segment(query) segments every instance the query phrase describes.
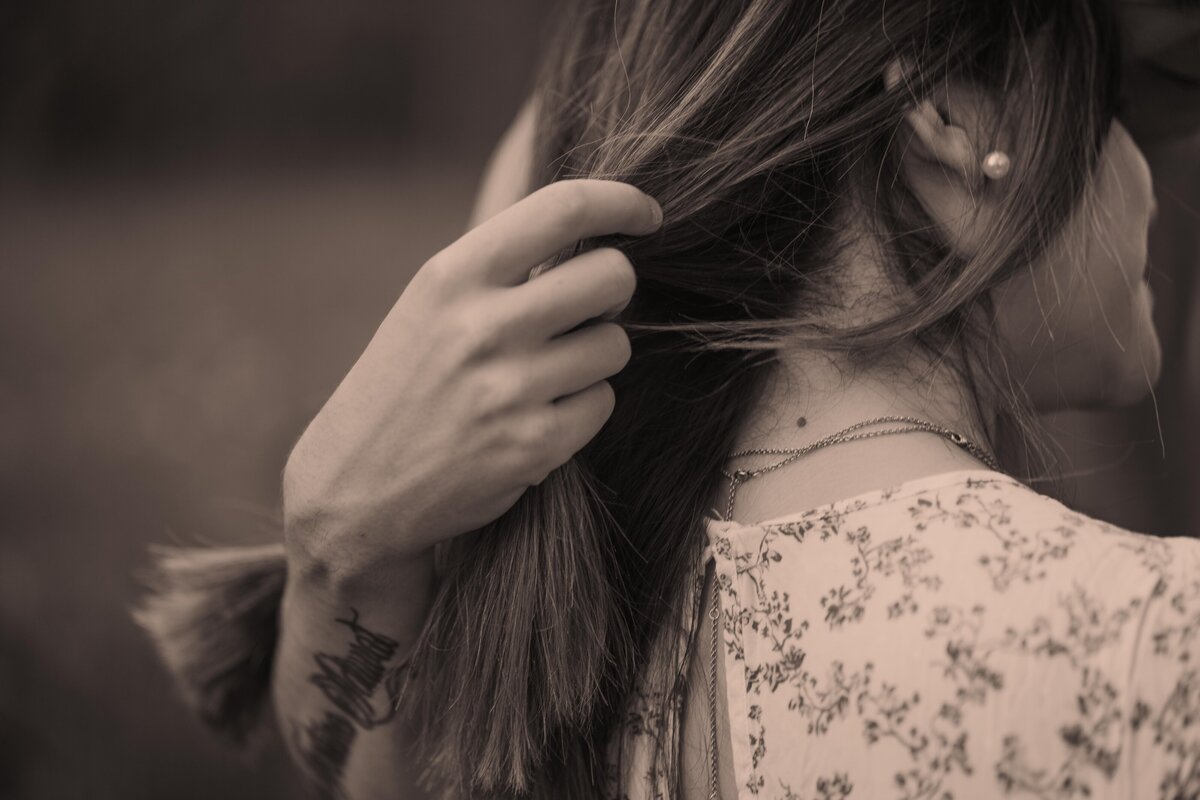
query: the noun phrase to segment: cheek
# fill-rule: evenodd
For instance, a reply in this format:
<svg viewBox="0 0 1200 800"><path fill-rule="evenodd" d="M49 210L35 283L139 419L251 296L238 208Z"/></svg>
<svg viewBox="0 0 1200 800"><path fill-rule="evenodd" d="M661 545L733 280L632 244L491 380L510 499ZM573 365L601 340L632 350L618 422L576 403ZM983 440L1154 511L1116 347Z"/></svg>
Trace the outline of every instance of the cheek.
<svg viewBox="0 0 1200 800"><path fill-rule="evenodd" d="M1161 358L1157 336L1152 323L1152 293L1143 278L1145 263L1145 235L1110 236L1098 232L1091 223L1076 227L1044 261L1008 282L997 294L997 310L1001 333L1017 371L1037 406L1043 410L1128 405L1144 396L1157 378Z"/></svg>
<svg viewBox="0 0 1200 800"><path fill-rule="evenodd" d="M1153 298L1145 280L1148 230L1153 197L1149 166L1120 122L1112 124L1090 197L1073 214L1063 232L1039 264L1015 278L997 294L1000 328L1020 375L1036 404L1046 410L1127 405L1146 396L1157 379L1162 355L1152 321Z"/></svg>

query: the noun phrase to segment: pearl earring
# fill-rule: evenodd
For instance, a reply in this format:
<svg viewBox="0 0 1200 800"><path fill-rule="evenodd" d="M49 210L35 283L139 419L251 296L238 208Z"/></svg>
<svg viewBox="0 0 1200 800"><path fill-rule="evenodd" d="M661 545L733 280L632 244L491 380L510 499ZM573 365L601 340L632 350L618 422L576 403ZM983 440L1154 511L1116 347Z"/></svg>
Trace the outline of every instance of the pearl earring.
<svg viewBox="0 0 1200 800"><path fill-rule="evenodd" d="M1011 161L1008 155L1002 151L992 151L985 156L982 162L982 170L987 177L993 179L999 179L1005 177L1009 172L1011 168Z"/></svg>

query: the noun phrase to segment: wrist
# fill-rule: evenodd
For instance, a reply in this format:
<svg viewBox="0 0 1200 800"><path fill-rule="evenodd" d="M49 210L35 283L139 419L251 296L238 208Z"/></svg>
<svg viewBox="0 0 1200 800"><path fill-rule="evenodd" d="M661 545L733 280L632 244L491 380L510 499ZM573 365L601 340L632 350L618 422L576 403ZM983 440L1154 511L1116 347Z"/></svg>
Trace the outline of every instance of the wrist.
<svg viewBox="0 0 1200 800"><path fill-rule="evenodd" d="M299 546L289 540L287 548L288 574L288 589L321 599L331 604L391 602L420 599L431 591L434 581L434 558L432 548L414 553L377 552L354 554L341 553L336 560L313 553L311 548ZM335 547L341 543L343 551L352 549L347 541L330 543Z"/></svg>
<svg viewBox="0 0 1200 800"><path fill-rule="evenodd" d="M284 498L284 539L290 573L306 588L339 594L366 591L388 591L401 575L406 581L432 571L433 547L413 544L409 524L398 515L366 512L364 503L306 504L301 508Z"/></svg>
<svg viewBox="0 0 1200 800"><path fill-rule="evenodd" d="M293 570L290 563L282 601L282 618L284 630L299 641L322 641L336 626L332 621L355 611L374 621L381 631L400 642L405 650L415 642L423 627L435 596L435 581L432 552L391 563L388 569L377 569L369 573L348 574L310 565Z"/></svg>

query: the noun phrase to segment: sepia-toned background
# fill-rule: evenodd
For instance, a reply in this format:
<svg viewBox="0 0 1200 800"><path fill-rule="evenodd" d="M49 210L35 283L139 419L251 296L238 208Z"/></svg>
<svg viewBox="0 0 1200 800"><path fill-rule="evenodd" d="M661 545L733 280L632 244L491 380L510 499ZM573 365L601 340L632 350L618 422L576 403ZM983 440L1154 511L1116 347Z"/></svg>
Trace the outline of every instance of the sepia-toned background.
<svg viewBox="0 0 1200 800"><path fill-rule="evenodd" d="M361 349L416 267L463 231L484 161L529 88L546 0L323 3L283 0L164 3L145 0L0 3L0 731L0 798L230 798L301 797L273 747L249 764L206 736L175 700L154 655L128 617L150 542L221 540L272 524L281 469L289 447Z"/></svg>
<svg viewBox="0 0 1200 800"><path fill-rule="evenodd" d="M438 3L205 2L18 0L0 12L0 798L290 798L299 794L276 744L251 759L211 741L179 705L148 644L129 619L150 542L220 541L274 528L280 471L290 446L353 360L416 267L462 231L486 157L529 87L541 25L551 0L442 0ZM1155 151L1164 229L1155 245L1160 308L1173 337L1160 401L1121 415L1073 415L1052 420L1083 477L1072 491L1085 508L1127 526L1166 533L1196 533L1188 473L1180 461L1198 435L1184 413L1195 404L1196 351L1179 344L1195 334L1183 325L1197 254L1198 177L1194 144Z"/></svg>

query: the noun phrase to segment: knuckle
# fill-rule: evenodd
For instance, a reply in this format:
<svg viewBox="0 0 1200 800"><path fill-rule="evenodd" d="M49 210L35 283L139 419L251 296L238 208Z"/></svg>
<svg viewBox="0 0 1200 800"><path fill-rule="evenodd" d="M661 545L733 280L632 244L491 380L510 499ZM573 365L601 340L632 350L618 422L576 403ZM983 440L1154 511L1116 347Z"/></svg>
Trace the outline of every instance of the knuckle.
<svg viewBox="0 0 1200 800"><path fill-rule="evenodd" d="M473 306L464 308L453 315L449 324L451 337L458 347L467 354L468 358L483 358L493 355L500 350L507 331L495 310Z"/></svg>
<svg viewBox="0 0 1200 800"><path fill-rule="evenodd" d="M508 409L519 403L525 392L526 383L518 372L504 368L480 370L476 378L472 393L477 411L480 415L485 415L493 410Z"/></svg>
<svg viewBox="0 0 1200 800"><path fill-rule="evenodd" d="M525 441L527 456L534 470L538 472L551 470L554 466L554 455L557 451L557 445L561 435L560 423L557 415L552 413L543 413L532 416L525 430Z"/></svg>
<svg viewBox="0 0 1200 800"><path fill-rule="evenodd" d="M505 242L498 238L485 238L481 241L477 240L472 242L471 259L474 264L493 265L502 262L504 257Z"/></svg>
<svg viewBox="0 0 1200 800"><path fill-rule="evenodd" d="M417 273L425 281L435 287L444 288L448 287L452 284L451 275L452 268L450 264L450 257L444 249L430 257Z"/></svg>
<svg viewBox="0 0 1200 800"><path fill-rule="evenodd" d="M484 309L478 313L487 316L489 326L500 340L507 340L521 335L527 323L527 312L515 303L501 299L486 304Z"/></svg>

